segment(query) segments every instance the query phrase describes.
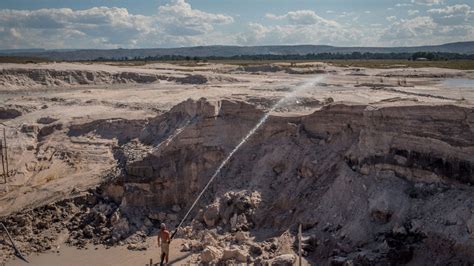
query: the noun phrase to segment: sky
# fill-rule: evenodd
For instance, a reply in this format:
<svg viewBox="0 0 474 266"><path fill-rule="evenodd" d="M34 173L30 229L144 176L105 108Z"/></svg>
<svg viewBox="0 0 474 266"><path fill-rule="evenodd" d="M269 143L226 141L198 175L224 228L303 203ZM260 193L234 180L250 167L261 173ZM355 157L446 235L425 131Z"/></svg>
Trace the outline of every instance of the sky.
<svg viewBox="0 0 474 266"><path fill-rule="evenodd" d="M108 48L144 48L177 47L207 45L277 45L310 44L342 46L406 46L433 45L451 42L474 40L474 1L469 0L274 0L0 0L0 49L43 48L47 49Z"/></svg>

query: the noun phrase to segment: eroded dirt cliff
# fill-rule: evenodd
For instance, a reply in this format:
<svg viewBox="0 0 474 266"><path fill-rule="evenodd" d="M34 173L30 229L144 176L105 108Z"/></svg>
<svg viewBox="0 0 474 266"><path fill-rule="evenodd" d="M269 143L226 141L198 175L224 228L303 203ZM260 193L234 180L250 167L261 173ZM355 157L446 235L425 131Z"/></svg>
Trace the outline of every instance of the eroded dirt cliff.
<svg viewBox="0 0 474 266"><path fill-rule="evenodd" d="M198 255L197 261L208 262L229 261L262 263L270 261L292 261L292 257L280 257L293 252L297 226L303 224L305 256L312 263L401 264L465 264L474 262L474 131L474 112L472 108L449 105L424 106L420 105L393 106L331 103L308 115L283 117L275 113L232 157L178 233L180 237L200 241L187 247ZM88 242L108 244L130 243L152 233L159 223L177 224L220 163L262 117L265 111L249 103L229 100L211 101L202 99L186 101L155 117L144 119L104 119L86 123L59 124L49 120L37 128L24 128L34 139L36 153L41 152L51 138L68 138L80 147L82 141L95 141L96 153L80 154L85 162L100 162L115 169L114 175L90 196L2 218L9 227L41 233L45 226L32 221L37 213L53 221L46 228L57 230L67 228L69 244L81 246ZM48 155L65 164L74 155L55 151ZM52 160L46 159L34 165L47 164ZM32 241L26 237L19 241L27 243ZM45 249L40 245L34 248L41 251Z"/></svg>
<svg viewBox="0 0 474 266"><path fill-rule="evenodd" d="M215 181L191 224L197 234L202 227L215 228L230 232L237 230L250 231L251 235L276 236L287 230L293 231L300 222L305 226L304 234L314 240L307 255L315 262L346 260L375 263L463 263L472 262L474 252L473 229L474 212L472 199L474 178L474 113L472 109L447 105L431 106L375 107L363 105L331 104L307 116L297 117L272 116L267 122L234 156ZM263 112L244 102L223 101L212 103L202 100L184 102L165 114L149 121L138 140L146 145L161 143L139 160L128 160L124 153L125 174L108 187L109 194L127 213L157 215L177 205L185 210L224 158L262 116ZM230 193L237 193L240 198L258 199L258 204L250 202L237 209ZM232 226L231 218L242 216L243 225L238 228ZM207 219L206 212L214 213Z"/></svg>

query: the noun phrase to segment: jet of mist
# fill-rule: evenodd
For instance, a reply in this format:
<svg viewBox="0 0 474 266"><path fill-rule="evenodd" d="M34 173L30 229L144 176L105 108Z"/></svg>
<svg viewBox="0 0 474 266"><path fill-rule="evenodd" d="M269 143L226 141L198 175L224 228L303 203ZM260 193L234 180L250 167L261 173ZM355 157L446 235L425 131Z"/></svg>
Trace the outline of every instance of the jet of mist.
<svg viewBox="0 0 474 266"><path fill-rule="evenodd" d="M296 97L301 93L309 90L313 88L326 77L322 76L318 76L318 77L311 79L300 84L295 86L291 91L277 102L259 121L248 133L235 147L227 156L221 163L209 180L192 205L181 221L176 228L175 232L173 233L172 238L176 233L178 228L180 228L204 193L208 188L213 181L236 152L240 149L242 145L246 143L251 136L264 124L269 117L272 112L288 103L289 100Z"/></svg>

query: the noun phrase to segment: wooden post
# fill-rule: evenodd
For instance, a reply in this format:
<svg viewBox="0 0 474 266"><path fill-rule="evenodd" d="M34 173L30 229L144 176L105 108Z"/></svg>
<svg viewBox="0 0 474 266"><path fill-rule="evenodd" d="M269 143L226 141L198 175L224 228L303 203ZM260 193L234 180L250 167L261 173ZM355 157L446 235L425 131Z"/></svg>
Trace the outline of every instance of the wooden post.
<svg viewBox="0 0 474 266"><path fill-rule="evenodd" d="M303 225L299 224L298 241L298 246L299 262L299 266L302 266L302 242L301 244L302 238L302 226Z"/></svg>
<svg viewBox="0 0 474 266"><path fill-rule="evenodd" d="M1 153L0 155L2 163L2 171L4 179L5 185L7 182L7 177L5 171L4 155L3 150L3 144L0 140L0 149Z"/></svg>
<svg viewBox="0 0 474 266"><path fill-rule="evenodd" d="M6 176L7 178L9 174L8 157L7 150L7 146L6 137L5 128L3 128L3 134L4 142L5 148L4 146L5 152L5 156L6 168L6 172L7 176Z"/></svg>

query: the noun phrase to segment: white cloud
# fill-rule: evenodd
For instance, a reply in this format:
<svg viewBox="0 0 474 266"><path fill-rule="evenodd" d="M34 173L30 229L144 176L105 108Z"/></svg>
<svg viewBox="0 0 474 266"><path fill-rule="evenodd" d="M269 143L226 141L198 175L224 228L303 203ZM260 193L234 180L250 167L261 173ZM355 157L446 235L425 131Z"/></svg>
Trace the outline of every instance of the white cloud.
<svg viewBox="0 0 474 266"><path fill-rule="evenodd" d="M0 10L0 24L9 29L19 32L22 36L19 41L36 43L42 48L41 41L47 44L52 41L51 37L59 38L65 43L70 41L69 45L75 46L76 41L80 42L84 38L88 38L93 42L107 44L133 45L133 40L139 37L143 34L149 33L153 26L153 19L142 15L133 15L128 13L127 9L121 8L94 7L86 10L73 10L68 8L54 9L42 9L30 11L26 10ZM66 37L79 39L78 40L66 39ZM0 40L0 45L4 42Z"/></svg>
<svg viewBox="0 0 474 266"><path fill-rule="evenodd" d="M184 35L196 35L208 33L214 29L212 24L227 24L233 22L233 18L226 15L209 13L194 9L192 9L191 5L183 0L174 0L170 3L159 7L158 18L165 30L168 34L181 36Z"/></svg>
<svg viewBox="0 0 474 266"><path fill-rule="evenodd" d="M408 10L409 19L399 19L393 16L386 19L391 23L383 31L380 36L379 42L391 45L418 45L444 43L455 41L471 41L474 31L474 13L471 7L466 4L456 4L458 5L445 6L437 8L433 8L426 10L426 15L420 16L416 16L421 12L418 10ZM443 1L421 1L427 4L438 4Z"/></svg>
<svg viewBox="0 0 474 266"><path fill-rule="evenodd" d="M421 5L429 5L427 6L436 5L443 4L444 2L444 0L411 0L412 3L415 3Z"/></svg>
<svg viewBox="0 0 474 266"><path fill-rule="evenodd" d="M336 27L339 26L337 22L330 20L325 19L317 15L314 11L310 10L300 10L296 11L291 11L284 15L278 16L270 13L265 16L270 19L281 20L285 19L289 21L292 25L312 25L316 24Z"/></svg>
<svg viewBox="0 0 474 266"><path fill-rule="evenodd" d="M394 44L405 44L408 40L412 40L429 37L433 35L437 25L436 24L431 17L425 16L421 16L411 19L402 19L399 21L393 22L389 27L385 29L381 37L381 40L390 42Z"/></svg>
<svg viewBox="0 0 474 266"><path fill-rule="evenodd" d="M361 31L356 29L348 30L341 26L335 27L324 25L311 24L305 25L298 25L290 23L281 25L268 26L256 23L250 23L245 31L241 33L237 36L237 43L244 45L284 44L327 44L350 45L358 44L363 39Z"/></svg>
<svg viewBox="0 0 474 266"><path fill-rule="evenodd" d="M244 17L208 12L196 9L184 0L168 0L167 4L158 7L152 15L131 14L126 8L106 7L98 7L82 10L75 10L67 8L29 10L0 10L0 48L27 48L31 47L66 48L169 47L220 44L241 44L252 45L275 44L322 44L355 46L356 45L416 45L471 40L474 35L474 10L467 4L433 6L443 2L439 0L406 0L392 7L402 7L413 6L406 11L386 12L393 15L386 18L373 10L344 12L321 11L324 17L312 10L289 11L282 14L266 14L264 22L272 20L269 24L246 21ZM234 17L243 27L225 26L234 23Z"/></svg>
<svg viewBox="0 0 474 266"><path fill-rule="evenodd" d="M386 20L390 22L392 22L398 19L397 18L396 16L388 16L390 17L386 17Z"/></svg>
<svg viewBox="0 0 474 266"><path fill-rule="evenodd" d="M194 9L183 0L173 0L168 4L159 7L156 14L149 16L130 14L126 8L106 7L98 7L82 10L73 10L68 8L29 10L10 10L6 9L0 10L0 37L0 47L5 48L27 47L68 48L80 47L85 48L145 47L191 45L208 41L210 36L217 36L214 32L214 25L233 23L233 17L222 14L209 13Z"/></svg>
<svg viewBox="0 0 474 266"><path fill-rule="evenodd" d="M341 14L337 16L341 18L342 18L354 16L356 13L354 12L346 12L344 11L340 13Z"/></svg>
<svg viewBox="0 0 474 266"><path fill-rule="evenodd" d="M311 10L299 10L288 12L282 15L277 15L270 13L266 14L265 17L277 21L277 25L264 25L257 23L250 23L245 30L245 31L238 35L237 40L239 44L249 45L262 44L327 44L350 45L359 45L361 40L367 40L362 37L362 31L349 26L354 24L352 20L357 20L359 16L351 17L351 21L347 21L347 25L336 21L323 18ZM344 13L344 16L348 16L350 13Z"/></svg>
<svg viewBox="0 0 474 266"><path fill-rule="evenodd" d="M407 3L398 3L394 6L399 7L409 7L413 6L413 4Z"/></svg>
<svg viewBox="0 0 474 266"><path fill-rule="evenodd" d="M461 25L470 22L474 17L474 11L472 11L471 7L465 4L456 4L458 5L447 6L443 8L435 9L431 9L427 11L433 18L437 23L445 25Z"/></svg>

